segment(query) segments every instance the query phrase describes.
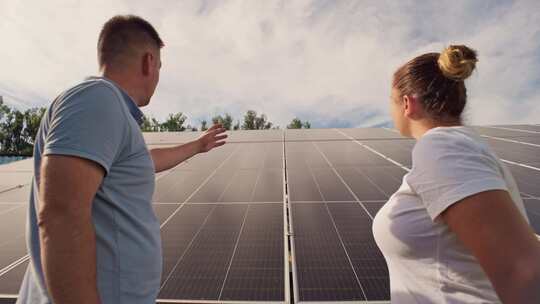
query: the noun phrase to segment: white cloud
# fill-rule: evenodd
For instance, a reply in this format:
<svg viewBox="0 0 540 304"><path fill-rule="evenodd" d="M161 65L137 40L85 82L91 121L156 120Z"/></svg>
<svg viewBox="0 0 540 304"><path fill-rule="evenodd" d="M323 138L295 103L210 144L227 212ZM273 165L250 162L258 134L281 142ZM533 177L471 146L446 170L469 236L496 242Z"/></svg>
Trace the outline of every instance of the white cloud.
<svg viewBox="0 0 540 304"><path fill-rule="evenodd" d="M296 115L312 120L315 126L378 124L390 119L387 110L390 80L393 71L407 60L424 52L441 50L444 45L456 42L469 44L480 52L478 70L469 81L469 106L466 116L471 124L539 122L540 70L540 2L536 1L433 1L336 1L332 0L270 1L207 1L201 0L148 2L144 1L40 1L2 1L0 24L1 49L0 90L9 90L38 104L47 102L68 85L96 71L95 46L100 26L111 16L118 13L133 13L143 16L155 25L164 40L162 79L152 103L144 111L160 118L172 111L184 111L194 122L217 113L228 112L239 118L245 110L252 109L266 113L271 120L283 126Z"/></svg>

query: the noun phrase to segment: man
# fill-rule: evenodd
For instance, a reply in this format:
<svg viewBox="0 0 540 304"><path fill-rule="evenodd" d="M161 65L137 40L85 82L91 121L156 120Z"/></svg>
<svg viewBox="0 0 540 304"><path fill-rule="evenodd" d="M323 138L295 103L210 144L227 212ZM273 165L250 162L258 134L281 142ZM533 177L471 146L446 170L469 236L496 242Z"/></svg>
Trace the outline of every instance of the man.
<svg viewBox="0 0 540 304"><path fill-rule="evenodd" d="M139 128L143 116L138 108L148 104L158 83L161 64L160 51L163 43L155 29L147 21L135 16L115 16L106 23L100 33L98 45L98 60L102 76L90 78L62 93L48 108L37 135L34 153L35 172L29 207L28 245L31 261L21 287L18 303L93 304L154 303L159 289L162 262L159 224L153 212L151 204L155 180L154 173L171 168L198 153L208 151L225 143L224 129L215 125L195 141L179 146L148 151Z"/></svg>

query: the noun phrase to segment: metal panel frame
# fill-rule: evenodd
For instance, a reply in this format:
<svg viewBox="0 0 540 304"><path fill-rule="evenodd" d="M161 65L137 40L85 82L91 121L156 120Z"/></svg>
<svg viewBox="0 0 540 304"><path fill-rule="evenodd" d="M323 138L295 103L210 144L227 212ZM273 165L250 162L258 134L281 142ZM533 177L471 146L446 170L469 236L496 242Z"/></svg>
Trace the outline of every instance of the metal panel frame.
<svg viewBox="0 0 540 304"><path fill-rule="evenodd" d="M282 178L283 186L283 230L284 252L284 274L285 278L284 282L285 284L284 289L285 303L289 304L291 299L290 294L290 287L289 262L289 236L290 230L288 224L290 217L290 211L288 214L288 187L286 171L286 161L285 132L282 132L282 170L283 174ZM286 215L289 214L289 217Z"/></svg>

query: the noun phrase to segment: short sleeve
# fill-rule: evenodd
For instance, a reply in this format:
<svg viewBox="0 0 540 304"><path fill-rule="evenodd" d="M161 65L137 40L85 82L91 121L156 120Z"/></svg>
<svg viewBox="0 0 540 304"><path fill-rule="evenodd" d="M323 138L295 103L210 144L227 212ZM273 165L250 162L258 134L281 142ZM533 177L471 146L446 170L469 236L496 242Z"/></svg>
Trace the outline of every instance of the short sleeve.
<svg viewBox="0 0 540 304"><path fill-rule="evenodd" d="M419 195L433 221L451 205L465 198L478 193L490 190L507 190L507 186L499 167L498 161L490 154L482 152L481 145L468 138L452 135L434 133L426 135L419 140L413 151L413 166L407 181L415 193Z"/></svg>
<svg viewBox="0 0 540 304"><path fill-rule="evenodd" d="M63 98L52 105L52 113L46 136L43 155L67 155L81 157L98 163L108 173L121 148L126 130L125 116L118 97L113 90L104 84L96 83L83 88L69 96Z"/></svg>

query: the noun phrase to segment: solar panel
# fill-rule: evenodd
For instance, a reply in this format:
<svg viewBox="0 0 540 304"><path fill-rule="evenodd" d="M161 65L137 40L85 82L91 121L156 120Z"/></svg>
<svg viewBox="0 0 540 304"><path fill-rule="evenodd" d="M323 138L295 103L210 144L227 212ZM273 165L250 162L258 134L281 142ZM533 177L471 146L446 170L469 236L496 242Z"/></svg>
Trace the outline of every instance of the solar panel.
<svg viewBox="0 0 540 304"><path fill-rule="evenodd" d="M540 147L533 146L521 144L516 144L516 142L511 142L503 141L492 139L487 139L490 145L498 156L503 159L510 160L518 161L525 164L540 163L540 153L537 153Z"/></svg>
<svg viewBox="0 0 540 304"><path fill-rule="evenodd" d="M536 136L540 134L533 131L529 131L512 127L481 127L477 126L473 128L481 134L484 135L504 138L509 137L532 136Z"/></svg>
<svg viewBox="0 0 540 304"><path fill-rule="evenodd" d="M191 141L197 138L202 132L148 132L143 134L145 141L148 145L163 145L185 143Z"/></svg>
<svg viewBox="0 0 540 304"><path fill-rule="evenodd" d="M155 214L159 222L162 223L174 213L181 205L182 204L164 203L153 203L152 206Z"/></svg>
<svg viewBox="0 0 540 304"><path fill-rule="evenodd" d="M540 197L540 189L539 185L540 177L540 171L525 167L514 164L505 164L510 170L516 182L523 198L530 197Z"/></svg>
<svg viewBox="0 0 540 304"><path fill-rule="evenodd" d="M285 302L287 281L285 257L283 163L283 143L274 143L271 133L268 139L261 138L261 133L248 134L257 137L258 142L229 144L217 153L206 154L190 164L188 168L178 168L158 180L157 187L172 194L157 194L155 201L162 200L166 197L181 197L179 208L162 226L162 237L164 261L163 278L159 298L164 301L184 300L235 301L265 301ZM189 191L185 190L178 194L184 182L173 181L174 173L184 177L189 172L205 172L206 176L203 181L188 184ZM213 172L206 169L209 162L214 164Z"/></svg>
<svg viewBox="0 0 540 304"><path fill-rule="evenodd" d="M385 201L371 201L367 202L363 202L363 205L371 216L373 219L379 211L384 205L387 202Z"/></svg>
<svg viewBox="0 0 540 304"><path fill-rule="evenodd" d="M0 274L2 270L10 265L15 261L26 254L25 227L27 212L27 207L22 205L18 208L11 208L3 211L0 215Z"/></svg>
<svg viewBox="0 0 540 304"><path fill-rule="evenodd" d="M314 152L318 152L319 149L323 154L319 153L322 157L322 159L327 158L333 166L338 167L361 166L371 166L388 165L388 162L383 158L375 154L364 147L353 141L345 141L341 142L312 142L311 145L306 145L308 149L314 150Z"/></svg>
<svg viewBox="0 0 540 304"><path fill-rule="evenodd" d="M32 179L32 172L22 172L18 171L12 172L6 172L0 171L0 193L18 186L23 186L31 183Z"/></svg>
<svg viewBox="0 0 540 304"><path fill-rule="evenodd" d="M376 245L371 232L372 217L362 205L361 200L387 199L388 195L373 181L362 172L368 168L382 176L381 167L375 165L391 165L388 161L355 142L334 143L315 142L298 144L286 143L288 184L292 206L290 220L293 224L293 260L295 296L297 302L322 301L373 301L389 299L388 273L384 259ZM294 162L303 160L302 154L309 154L312 158L314 153L318 153L327 166L314 167L305 162L298 170ZM288 148L291 144L299 157L290 160ZM385 181L390 173L385 173Z"/></svg>
<svg viewBox="0 0 540 304"><path fill-rule="evenodd" d="M30 196L30 191L31 189L30 185L25 185L25 186L13 188L14 189L7 190L3 192L0 192L0 203L13 203L15 202L28 203Z"/></svg>
<svg viewBox="0 0 540 304"><path fill-rule="evenodd" d="M283 226L283 204L254 204L249 205L243 225L242 232L238 241L234 257L229 266L229 271L221 293L221 300L232 301L246 300L261 301L284 301L287 274L283 268L285 262L284 251L284 237L282 232Z"/></svg>
<svg viewBox="0 0 540 304"><path fill-rule="evenodd" d="M2 294L7 295L14 295L18 294L20 287L29 263L28 259L16 266L11 270L4 275L0 276L0 282L1 290ZM12 302L15 303L15 301Z"/></svg>
<svg viewBox="0 0 540 304"><path fill-rule="evenodd" d="M303 170L290 170L286 173L288 174L289 198L291 202L300 201L322 201L323 199L312 176L308 174Z"/></svg>
<svg viewBox="0 0 540 304"><path fill-rule="evenodd" d="M315 182L317 187L325 201L354 201L355 199L352 194L348 191L346 187L332 169L311 169L311 175Z"/></svg>
<svg viewBox="0 0 540 304"><path fill-rule="evenodd" d="M283 177L283 169L268 169L261 171L253 193L252 201L257 202L283 202L283 186L284 182Z"/></svg>
<svg viewBox="0 0 540 304"><path fill-rule="evenodd" d="M411 164L411 152L416 141L402 137L391 129L364 128L360 129L270 130L229 132L228 144L209 153L200 154L178 166L157 175L152 207L162 227L163 265L163 279L158 302L314 302L389 301L389 282L386 264L374 241L371 229L372 219L398 187ZM28 263L24 236L24 229L33 161L30 159L0 166L0 295L10 295L12 303ZM476 128L510 169L519 187L532 228L540 234L540 131L540 125L502 125ZM178 133L144 133L149 148L170 146L195 139L201 132Z"/></svg>
<svg viewBox="0 0 540 304"><path fill-rule="evenodd" d="M404 140L380 140L362 141L363 144L406 166L411 168L412 164L412 158L410 152L414 146L415 142L414 140Z"/></svg>
<svg viewBox="0 0 540 304"><path fill-rule="evenodd" d="M333 141L346 140L347 138L342 134L333 129L286 129L285 132L285 142L298 141Z"/></svg>
<svg viewBox="0 0 540 304"><path fill-rule="evenodd" d="M531 226L536 233L536 234L540 235L540 199L523 199L524 203L530 223Z"/></svg>
<svg viewBox="0 0 540 304"><path fill-rule="evenodd" d="M305 301L339 301L366 300L345 247L341 241L326 204L322 203L309 204L293 203L291 207L291 219L293 230L293 279L296 302Z"/></svg>
<svg viewBox="0 0 540 304"><path fill-rule="evenodd" d="M494 127L497 127L509 129L518 130L530 131L535 132L539 132L540 134L540 125L498 125Z"/></svg>
<svg viewBox="0 0 540 304"><path fill-rule="evenodd" d="M24 206L23 204L15 203L1 203L0 206L0 215L2 215L6 213L8 213L14 210L14 209L23 208Z"/></svg>
<svg viewBox="0 0 540 304"><path fill-rule="evenodd" d="M367 300L370 301L389 300L389 295L388 269L385 260L375 242L372 232L372 220L370 216L364 209L363 204L353 203L335 203L333 204L328 204L328 208L337 228L354 269L362 290Z"/></svg>
<svg viewBox="0 0 540 304"><path fill-rule="evenodd" d="M164 273L165 279L159 296L161 300L174 299L203 300L236 300L257 301L261 300L284 301L283 240L283 208L281 204L269 204L263 211L258 204L204 204L207 213L203 221L199 221L199 226L185 249L172 251L182 253L170 271ZM252 263L262 263L262 267L249 267L249 260L241 260L248 250L253 250L259 257ZM261 224L269 220L273 225L259 226L259 240L257 236L257 222ZM260 284L237 285L247 280ZM270 242L265 242L265 234L269 236ZM193 208L197 205L189 205L183 208ZM169 243L165 237L163 243ZM176 244L185 244L185 242L176 242ZM262 243L260 238L262 234Z"/></svg>
<svg viewBox="0 0 540 304"><path fill-rule="evenodd" d="M279 130L246 130L242 131L231 131L227 132L228 136L227 142L238 143L243 143L266 142L276 142L281 143L283 140L283 131Z"/></svg>
<svg viewBox="0 0 540 304"><path fill-rule="evenodd" d="M338 132L343 133L349 138L360 140L371 139L402 139L403 137L397 133L391 130L382 128L352 128L348 129L337 129Z"/></svg>
<svg viewBox="0 0 540 304"><path fill-rule="evenodd" d="M281 143L283 140L283 131L277 130L245 130L241 131L227 131L228 138L227 141L231 143L244 143L267 142L276 142ZM145 140L148 145L168 145L173 144L186 143L194 140L200 136L203 132L175 132L143 133Z"/></svg>
<svg viewBox="0 0 540 304"><path fill-rule="evenodd" d="M169 174L163 176L157 181L153 199L154 202L169 203L181 203L185 201L207 177L209 173L202 171L178 171L174 170L169 172Z"/></svg>
<svg viewBox="0 0 540 304"><path fill-rule="evenodd" d="M202 204L200 205L183 205L176 215L171 218L162 228L161 232L163 252L163 281L166 281L167 276L172 272L177 262L185 253L196 234L203 225L205 220L208 216L213 207L212 205Z"/></svg>
<svg viewBox="0 0 540 304"><path fill-rule="evenodd" d="M12 162L7 164L0 165L0 172L18 172L16 171L32 172L34 163L32 158L29 158L24 160Z"/></svg>

